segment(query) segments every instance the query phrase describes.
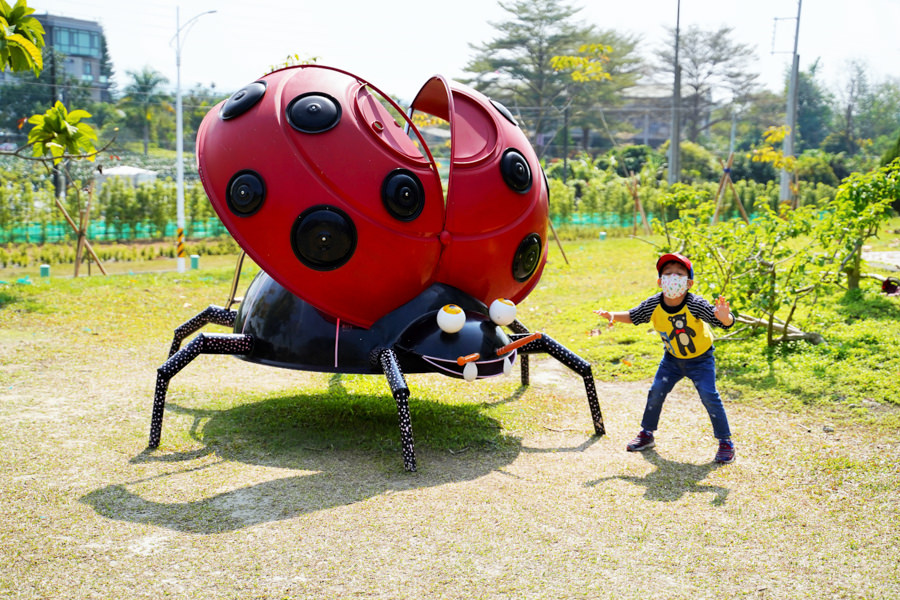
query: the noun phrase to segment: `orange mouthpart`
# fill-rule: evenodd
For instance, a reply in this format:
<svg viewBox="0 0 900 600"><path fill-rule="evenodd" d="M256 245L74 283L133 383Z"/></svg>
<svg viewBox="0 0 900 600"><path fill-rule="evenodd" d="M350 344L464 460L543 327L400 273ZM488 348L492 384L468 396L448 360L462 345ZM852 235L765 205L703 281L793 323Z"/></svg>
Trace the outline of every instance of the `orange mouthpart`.
<svg viewBox="0 0 900 600"><path fill-rule="evenodd" d="M480 353L474 353L464 356L458 357L456 362L460 366L464 365L471 362L476 361L480 358Z"/></svg>
<svg viewBox="0 0 900 600"><path fill-rule="evenodd" d="M496 350L496 354L499 355L507 353L535 340L542 338L542 333L536 332L512 342Z"/></svg>

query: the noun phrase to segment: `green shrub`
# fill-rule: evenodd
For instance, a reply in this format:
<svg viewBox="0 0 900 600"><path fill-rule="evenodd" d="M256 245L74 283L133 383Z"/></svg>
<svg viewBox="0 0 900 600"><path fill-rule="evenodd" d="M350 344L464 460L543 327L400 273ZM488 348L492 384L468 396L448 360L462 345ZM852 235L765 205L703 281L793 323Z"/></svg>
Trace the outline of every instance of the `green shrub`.
<svg viewBox="0 0 900 600"><path fill-rule="evenodd" d="M837 186L840 182L833 169L829 161L829 157L822 151L819 150L805 151L797 160L797 173L799 180L803 182L807 185L824 184L830 186Z"/></svg>

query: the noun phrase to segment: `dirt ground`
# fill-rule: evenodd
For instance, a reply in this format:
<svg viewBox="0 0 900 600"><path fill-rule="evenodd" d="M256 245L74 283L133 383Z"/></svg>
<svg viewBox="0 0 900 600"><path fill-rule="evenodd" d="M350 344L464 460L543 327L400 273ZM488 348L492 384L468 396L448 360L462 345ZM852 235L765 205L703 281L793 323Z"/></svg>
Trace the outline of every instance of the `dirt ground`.
<svg viewBox="0 0 900 600"><path fill-rule="evenodd" d="M223 447L204 443L201 433L229 415L204 410L203 397L253 385L276 398L291 393L309 375L240 363L229 357L203 357L173 380L160 450L145 452L156 366L165 348L97 348L95 354L65 350L42 338L5 338L0 331L0 356L7 383L0 391L0 598L535 598L900 598L897 546L900 541L900 473L897 437L832 424L814 415L788 414L727 400L739 456L736 464L716 466L710 425L693 389L680 384L666 406L656 449L642 454L626 453L624 447L637 430L648 383L597 382L608 435L594 438L581 379L547 358L532 362L532 386L497 401L517 402L541 415L540 430L512 431L513 447L447 452L428 448L428 431L416 431L419 472L404 473L399 453L315 448L270 454L264 438L250 434ZM17 371L15 356L44 346L54 349L28 378ZM543 414L536 404L544 391L571 398L567 411ZM458 385L436 376L410 376L411 387ZM476 402L494 385L486 381L460 388ZM176 452L166 441L188 439ZM272 406L264 400L255 409L263 413Z"/></svg>

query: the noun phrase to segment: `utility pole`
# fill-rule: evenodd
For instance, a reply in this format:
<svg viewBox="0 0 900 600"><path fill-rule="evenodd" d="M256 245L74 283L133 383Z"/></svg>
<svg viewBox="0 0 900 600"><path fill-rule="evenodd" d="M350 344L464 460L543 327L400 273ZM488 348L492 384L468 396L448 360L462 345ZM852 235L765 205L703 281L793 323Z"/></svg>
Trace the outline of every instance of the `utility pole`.
<svg viewBox="0 0 900 600"><path fill-rule="evenodd" d="M679 58L680 14L680 0L678 0L676 21L675 38L674 69L674 81L672 111L672 122L669 155L668 181L670 185L676 183L680 180L680 145L681 113L680 109L681 99L680 95L681 73Z"/></svg>
<svg viewBox="0 0 900 600"><path fill-rule="evenodd" d="M55 46L55 34L54 27L48 24L46 35L46 39L49 40L50 59L51 97L50 105L54 106L56 102L63 100L63 93L62 88L58 86L57 67L57 56ZM60 166L54 164L52 168L53 180L56 195L61 201L65 203L67 182L65 174Z"/></svg>
<svg viewBox="0 0 900 600"><path fill-rule="evenodd" d="M737 111L732 103L732 114L730 134L729 155L731 155L734 153L736 137L737 115Z"/></svg>
<svg viewBox="0 0 900 600"><path fill-rule="evenodd" d="M783 152L784 158L793 157L797 115L799 64L798 41L802 0L798 0L798 7L796 21L793 51L792 67L787 95L786 120L788 131L783 140ZM789 201L792 196L791 184L792 174L783 168L780 177L780 201Z"/></svg>
<svg viewBox="0 0 900 600"><path fill-rule="evenodd" d="M565 107L564 108L564 124L563 155L564 162L563 175L563 184L567 181L568 162L569 146L568 147L569 137L569 104L570 100L567 98Z"/></svg>
<svg viewBox="0 0 900 600"><path fill-rule="evenodd" d="M186 253L184 239L185 222L184 193L183 131L183 115L181 83L181 63L182 45L190 27L195 23L197 19L207 14L214 14L217 10L209 10L196 15L182 25L180 21L180 7L176 7L176 33L172 40L176 42L176 195L177 239L176 243L177 253L177 271L182 274L186 269Z"/></svg>

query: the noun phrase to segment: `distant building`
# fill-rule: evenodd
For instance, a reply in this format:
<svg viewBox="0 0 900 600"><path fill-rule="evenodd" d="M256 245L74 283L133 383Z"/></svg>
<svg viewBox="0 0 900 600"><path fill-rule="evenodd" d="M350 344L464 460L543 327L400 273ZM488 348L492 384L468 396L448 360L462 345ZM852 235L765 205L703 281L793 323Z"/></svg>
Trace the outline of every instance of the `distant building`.
<svg viewBox="0 0 900 600"><path fill-rule="evenodd" d="M45 29L45 45L66 56L61 64L55 67L80 82L90 86L90 98L95 101L108 101L110 82L102 72L103 53L102 49L103 27L97 22L47 14L35 15ZM54 65L44 64L44 70L51 69Z"/></svg>
<svg viewBox="0 0 900 600"><path fill-rule="evenodd" d="M604 152L615 146L634 145L645 145L657 150L671 138L673 101L671 87L652 84L639 84L623 92L620 97L621 102L615 106L596 105L587 112L595 116L593 128L588 131L589 139L587 144L583 139L584 131L576 126L570 126L569 131L570 144L568 150L570 154L585 149L592 153ZM563 152L560 135L562 124L554 121L553 128L537 138L539 144L544 140L555 140L548 148L548 156L561 156ZM708 110L701 115L704 123L708 125L710 116Z"/></svg>
<svg viewBox="0 0 900 600"><path fill-rule="evenodd" d="M670 86L651 85L635 86L625 98L625 102L617 111L616 117L630 125L634 131L620 134L620 143L629 144L639 144L657 148L671 138L672 113L672 91Z"/></svg>
<svg viewBox="0 0 900 600"><path fill-rule="evenodd" d="M628 96L618 116L630 124L635 131L623 136L623 143L642 144L657 148L671 138L673 99L671 87L666 86L644 85L633 88L634 93ZM697 130L701 132L707 131L711 125L713 101L707 90L702 98L700 113L695 115L698 120L696 124ZM687 120L692 117L688 107L691 99L686 89L682 88L681 107L681 141L688 139L686 129L689 124Z"/></svg>
<svg viewBox="0 0 900 600"><path fill-rule="evenodd" d="M651 84L641 84L631 88L622 95L623 102L615 107L595 107L597 114L602 114L608 126L590 131L590 148L607 149L613 145L644 145L657 149L671 139L673 100L671 87ZM700 115L700 129L709 128L711 116L710 109L706 107ZM580 130L572 129L569 135L578 148L584 147ZM685 107L690 98L682 97L682 127L685 126ZM686 139L683 128L682 140ZM707 99L705 106L710 104Z"/></svg>

